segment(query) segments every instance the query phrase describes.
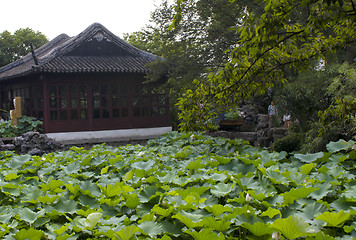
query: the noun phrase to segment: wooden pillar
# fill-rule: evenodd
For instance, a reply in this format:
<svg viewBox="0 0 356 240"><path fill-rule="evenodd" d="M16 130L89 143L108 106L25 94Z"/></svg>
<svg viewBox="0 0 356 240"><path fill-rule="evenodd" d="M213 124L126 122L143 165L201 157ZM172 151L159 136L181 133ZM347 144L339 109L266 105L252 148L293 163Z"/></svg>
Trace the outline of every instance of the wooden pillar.
<svg viewBox="0 0 356 240"><path fill-rule="evenodd" d="M11 119L12 126L13 125L17 125L18 123L18 119L21 118L22 114L22 110L21 97L15 97L13 101L14 105L14 109L10 111Z"/></svg>
<svg viewBox="0 0 356 240"><path fill-rule="evenodd" d="M43 128L45 133L47 133L48 129L49 119L50 115L49 114L49 100L48 91L48 87L45 77L41 75L40 79L42 80L43 88L43 123Z"/></svg>

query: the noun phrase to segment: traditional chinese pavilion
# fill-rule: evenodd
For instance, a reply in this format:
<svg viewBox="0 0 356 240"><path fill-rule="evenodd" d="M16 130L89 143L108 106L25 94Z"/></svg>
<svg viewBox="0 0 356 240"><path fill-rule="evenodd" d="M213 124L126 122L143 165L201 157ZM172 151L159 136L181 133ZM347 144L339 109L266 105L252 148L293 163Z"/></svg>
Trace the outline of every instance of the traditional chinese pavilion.
<svg viewBox="0 0 356 240"><path fill-rule="evenodd" d="M49 133L131 129L162 128L166 129L170 127L168 95L157 91L157 86L163 82L157 82L148 84L144 83L146 74L150 71L146 65L156 60L157 56L135 48L116 36L100 24L94 23L76 37L70 37L65 34L60 35L51 41L20 59L0 69L0 108L8 110L12 109L12 98L21 96L23 100L23 115L32 116L42 120L44 124L44 132Z"/></svg>

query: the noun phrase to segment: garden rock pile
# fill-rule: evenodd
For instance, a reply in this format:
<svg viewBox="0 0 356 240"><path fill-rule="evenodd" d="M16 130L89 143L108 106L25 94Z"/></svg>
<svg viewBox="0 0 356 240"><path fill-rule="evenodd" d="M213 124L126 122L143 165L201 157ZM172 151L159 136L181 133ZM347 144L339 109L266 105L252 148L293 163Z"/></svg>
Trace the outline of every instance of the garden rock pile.
<svg viewBox="0 0 356 240"><path fill-rule="evenodd" d="M61 143L49 138L45 135L37 132L27 132L18 137L15 138L12 144L5 144L2 142L0 142L0 150L15 150L18 154L40 155L47 153L61 150L65 147Z"/></svg>

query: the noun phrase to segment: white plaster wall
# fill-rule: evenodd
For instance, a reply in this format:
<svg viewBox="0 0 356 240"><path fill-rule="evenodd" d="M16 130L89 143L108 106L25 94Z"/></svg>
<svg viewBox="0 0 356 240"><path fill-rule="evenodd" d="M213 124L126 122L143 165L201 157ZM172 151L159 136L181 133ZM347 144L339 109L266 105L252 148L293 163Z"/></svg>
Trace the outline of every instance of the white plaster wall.
<svg viewBox="0 0 356 240"><path fill-rule="evenodd" d="M64 144L77 144L86 143L109 142L118 141L141 140L155 138L160 136L171 131L172 131L172 127L160 127L158 128L150 128L128 129L116 130L96 131L74 132L51 133L45 134L50 138L54 139Z"/></svg>

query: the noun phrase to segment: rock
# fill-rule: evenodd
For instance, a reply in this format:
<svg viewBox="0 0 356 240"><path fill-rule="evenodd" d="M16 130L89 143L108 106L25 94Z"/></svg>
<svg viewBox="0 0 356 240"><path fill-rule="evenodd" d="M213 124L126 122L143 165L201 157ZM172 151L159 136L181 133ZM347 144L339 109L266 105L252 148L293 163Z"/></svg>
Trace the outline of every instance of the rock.
<svg viewBox="0 0 356 240"><path fill-rule="evenodd" d="M37 148L35 148L31 149L31 150L27 152L27 154L32 155L42 155L44 152L41 150Z"/></svg>
<svg viewBox="0 0 356 240"><path fill-rule="evenodd" d="M15 149L15 145L13 144L6 144L2 146L1 147L5 150L6 150L10 151Z"/></svg>
<svg viewBox="0 0 356 240"><path fill-rule="evenodd" d="M47 153L60 150L64 148L64 146L58 142L54 140L49 138L45 135L37 132L28 132L23 134L19 137L14 138L14 145L18 150L20 154L41 155L45 153Z"/></svg>

